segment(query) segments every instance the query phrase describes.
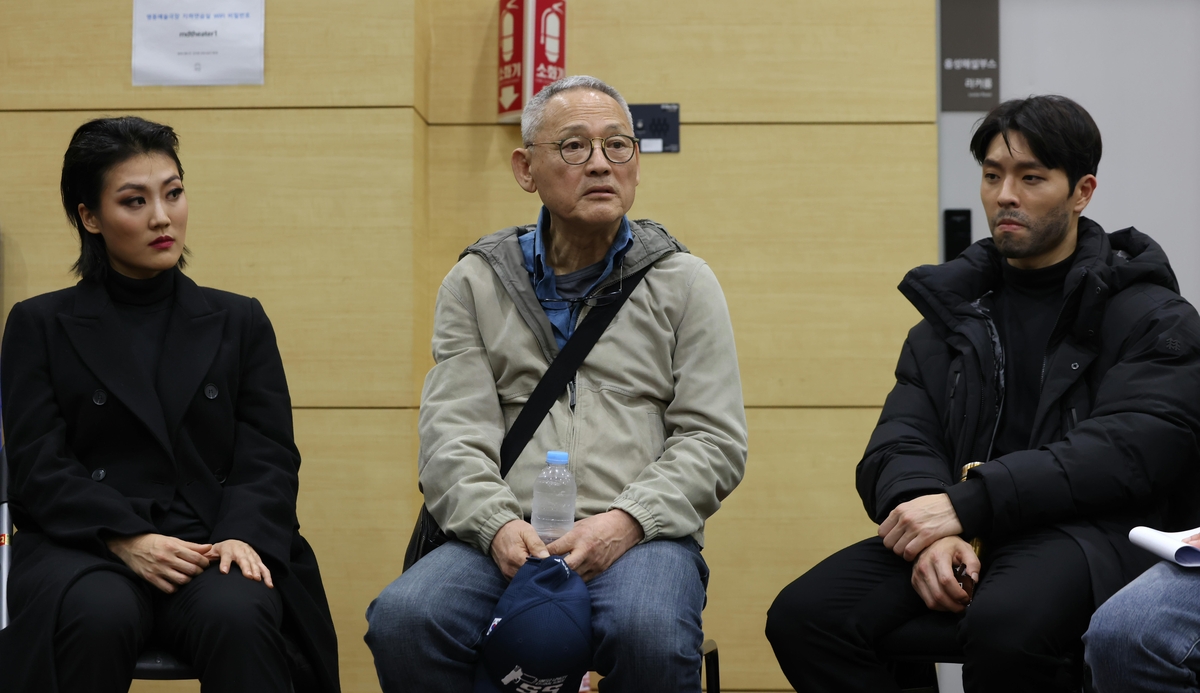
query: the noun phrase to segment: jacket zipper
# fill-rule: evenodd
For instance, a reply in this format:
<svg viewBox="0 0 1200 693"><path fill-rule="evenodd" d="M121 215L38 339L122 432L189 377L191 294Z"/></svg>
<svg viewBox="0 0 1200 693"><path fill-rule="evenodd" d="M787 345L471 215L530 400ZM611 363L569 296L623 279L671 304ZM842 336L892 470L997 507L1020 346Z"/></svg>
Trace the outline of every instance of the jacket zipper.
<svg viewBox="0 0 1200 693"><path fill-rule="evenodd" d="M574 376L568 384L569 396L569 405L572 412L575 410L576 404L576 380Z"/></svg>
<svg viewBox="0 0 1200 693"><path fill-rule="evenodd" d="M1043 391L1048 361L1049 353L1051 346L1054 342L1054 338L1066 307L1070 300L1071 296L1069 295L1064 299L1057 316L1050 337L1044 351L1039 384L1039 394ZM1084 268L1080 282L1072 292L1080 290L1086 277L1087 269Z"/></svg>
<svg viewBox="0 0 1200 693"><path fill-rule="evenodd" d="M983 461L990 461L1000 423L1006 396L1006 390L1004 381L1005 373L1004 352L999 340L998 332L992 319L986 308L982 307L977 300L974 305L977 311L984 319L992 345L996 364L994 376L996 380L996 385L999 395L995 411L996 416L985 459Z"/></svg>

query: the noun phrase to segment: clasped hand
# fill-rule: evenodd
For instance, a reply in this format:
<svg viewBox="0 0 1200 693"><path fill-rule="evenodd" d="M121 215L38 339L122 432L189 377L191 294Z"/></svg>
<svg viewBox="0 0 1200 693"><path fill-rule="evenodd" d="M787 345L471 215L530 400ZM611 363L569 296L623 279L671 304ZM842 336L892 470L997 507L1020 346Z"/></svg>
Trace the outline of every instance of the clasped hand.
<svg viewBox="0 0 1200 693"><path fill-rule="evenodd" d="M885 546L908 561L913 562L920 553L934 542L942 538L961 534L963 529L947 493L922 496L897 506L879 527L878 533L883 539Z"/></svg>
<svg viewBox="0 0 1200 693"><path fill-rule="evenodd" d="M165 593L171 594L209 567L211 562L219 559L219 570L227 575L232 564L237 564L246 578L263 582L269 588L274 588L270 572L255 550L245 542L233 539L211 544L198 544L159 534L148 533L134 536L113 538L107 542L109 549L115 554L135 573Z"/></svg>
<svg viewBox="0 0 1200 693"><path fill-rule="evenodd" d="M956 565L965 565L966 572L977 583L979 579L981 564L971 545L957 535L938 539L921 553L912 570L911 583L928 608L937 611L962 612L970 601L969 595L960 585L953 572Z"/></svg>
<svg viewBox="0 0 1200 693"><path fill-rule="evenodd" d="M643 538L644 532L641 526L633 517L621 510L612 510L575 522L572 530L547 546L540 540L530 524L520 520L513 520L501 527L493 539L491 547L492 557L507 579L511 579L529 556L545 558L551 555L563 555L568 566L577 572L585 581L589 581L601 573Z"/></svg>

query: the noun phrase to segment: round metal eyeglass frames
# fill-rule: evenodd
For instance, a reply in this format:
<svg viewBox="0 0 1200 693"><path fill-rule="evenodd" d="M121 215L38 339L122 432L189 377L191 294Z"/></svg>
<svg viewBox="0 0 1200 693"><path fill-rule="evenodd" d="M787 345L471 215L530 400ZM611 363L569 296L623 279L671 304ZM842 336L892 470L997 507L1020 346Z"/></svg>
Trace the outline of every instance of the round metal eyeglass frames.
<svg viewBox="0 0 1200 693"><path fill-rule="evenodd" d="M572 165L582 165L591 159L597 139L601 142L601 149L606 159L612 163L619 164L627 163L633 158L639 138L623 135L613 135L606 138L575 136L552 142L531 143L526 146L553 145L558 147L561 156L566 163Z"/></svg>

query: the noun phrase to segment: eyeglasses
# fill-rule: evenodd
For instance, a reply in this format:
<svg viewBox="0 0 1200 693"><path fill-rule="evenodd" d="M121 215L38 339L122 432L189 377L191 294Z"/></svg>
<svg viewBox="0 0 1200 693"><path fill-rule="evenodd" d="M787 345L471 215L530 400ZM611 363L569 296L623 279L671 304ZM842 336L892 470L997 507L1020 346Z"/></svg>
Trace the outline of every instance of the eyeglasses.
<svg viewBox="0 0 1200 693"><path fill-rule="evenodd" d="M598 307L612 304L621 296L623 289L623 279L624 275L622 262L617 288L600 294L594 293L584 297L574 298L538 299L545 308L552 310L562 310L571 308L573 304L582 304L591 307Z"/></svg>
<svg viewBox="0 0 1200 693"><path fill-rule="evenodd" d="M556 145L564 161L571 165L581 165L590 160L594 151L596 140L600 140L602 144L601 148L607 160L615 164L621 164L629 162L633 157L636 150L636 145L640 140L634 137L623 135L615 135L604 138L589 138L581 136L575 136L552 142L530 143L526 146L551 145Z"/></svg>

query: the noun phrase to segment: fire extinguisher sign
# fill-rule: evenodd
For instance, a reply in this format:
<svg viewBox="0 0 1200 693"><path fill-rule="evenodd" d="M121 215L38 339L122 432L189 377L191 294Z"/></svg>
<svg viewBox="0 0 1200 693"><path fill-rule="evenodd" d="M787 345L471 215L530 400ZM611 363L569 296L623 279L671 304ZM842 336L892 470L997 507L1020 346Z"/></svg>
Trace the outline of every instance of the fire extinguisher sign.
<svg viewBox="0 0 1200 693"><path fill-rule="evenodd" d="M566 33L565 0L499 0L498 84L498 121L502 123L518 123L524 106L532 96L549 84L566 76L565 61Z"/></svg>

